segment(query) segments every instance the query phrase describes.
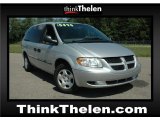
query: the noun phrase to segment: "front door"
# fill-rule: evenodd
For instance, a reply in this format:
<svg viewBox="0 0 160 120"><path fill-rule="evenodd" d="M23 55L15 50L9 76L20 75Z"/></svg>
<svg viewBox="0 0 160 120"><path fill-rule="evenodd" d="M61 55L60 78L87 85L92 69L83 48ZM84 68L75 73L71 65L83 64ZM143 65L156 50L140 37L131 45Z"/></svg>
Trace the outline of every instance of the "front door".
<svg viewBox="0 0 160 120"><path fill-rule="evenodd" d="M39 68L44 68L42 69L50 73L53 73L53 67L52 62L54 54L53 56L54 53L51 52L53 52L53 48L54 50L56 46L57 48L57 46L51 43L45 42L42 38L42 41L38 44L37 49L37 56L39 60L38 65ZM47 24L45 29L44 36L46 35L51 37L51 39L56 40L57 40L54 30L52 25Z"/></svg>

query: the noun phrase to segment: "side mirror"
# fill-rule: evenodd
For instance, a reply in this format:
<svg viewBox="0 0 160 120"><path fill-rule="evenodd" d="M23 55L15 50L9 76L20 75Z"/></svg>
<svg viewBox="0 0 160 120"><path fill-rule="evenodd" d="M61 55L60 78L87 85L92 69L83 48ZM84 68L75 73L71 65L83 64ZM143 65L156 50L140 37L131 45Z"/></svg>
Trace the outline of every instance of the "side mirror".
<svg viewBox="0 0 160 120"><path fill-rule="evenodd" d="M44 39L45 43L46 42L57 44L57 40L54 40L50 37L52 36L45 36Z"/></svg>

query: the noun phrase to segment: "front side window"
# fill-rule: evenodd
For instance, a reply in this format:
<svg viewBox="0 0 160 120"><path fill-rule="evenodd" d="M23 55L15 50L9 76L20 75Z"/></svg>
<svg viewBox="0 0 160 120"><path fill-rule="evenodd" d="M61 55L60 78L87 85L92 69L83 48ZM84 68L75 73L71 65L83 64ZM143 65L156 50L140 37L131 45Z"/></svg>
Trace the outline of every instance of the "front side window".
<svg viewBox="0 0 160 120"><path fill-rule="evenodd" d="M52 40L56 40L56 36L52 25L46 25L45 32L44 33L45 35L50 37Z"/></svg>
<svg viewBox="0 0 160 120"><path fill-rule="evenodd" d="M80 24L64 23L59 23L55 25L58 33L60 37L64 43L84 43L105 42L111 42L111 40L104 34L97 29L89 25L84 24Z"/></svg>

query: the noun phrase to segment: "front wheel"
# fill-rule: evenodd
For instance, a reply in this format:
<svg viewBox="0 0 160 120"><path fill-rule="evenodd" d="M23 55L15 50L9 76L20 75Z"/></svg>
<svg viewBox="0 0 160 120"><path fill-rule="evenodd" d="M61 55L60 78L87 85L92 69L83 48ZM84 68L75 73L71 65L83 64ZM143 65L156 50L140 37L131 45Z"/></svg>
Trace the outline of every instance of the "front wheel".
<svg viewBox="0 0 160 120"><path fill-rule="evenodd" d="M60 64L56 69L55 71L54 78L56 81L56 85L60 91L64 92L65 93L73 93L77 88L74 77L72 70L69 66L62 64Z"/></svg>

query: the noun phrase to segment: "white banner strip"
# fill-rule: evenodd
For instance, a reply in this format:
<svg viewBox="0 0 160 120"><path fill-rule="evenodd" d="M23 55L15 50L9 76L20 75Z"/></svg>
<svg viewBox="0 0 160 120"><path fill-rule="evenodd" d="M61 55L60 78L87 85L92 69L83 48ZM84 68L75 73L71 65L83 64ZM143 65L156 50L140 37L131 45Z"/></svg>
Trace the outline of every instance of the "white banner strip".
<svg viewBox="0 0 160 120"><path fill-rule="evenodd" d="M160 1L158 0L106 0L108 1L104 0L57 0L59 1L51 0L44 0L46 1L40 0L42 1L38 0L25 0L27 1L23 0L1 0L1 3L160 3Z"/></svg>

